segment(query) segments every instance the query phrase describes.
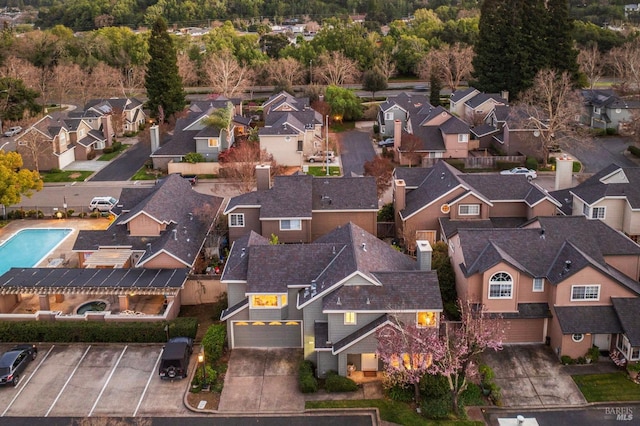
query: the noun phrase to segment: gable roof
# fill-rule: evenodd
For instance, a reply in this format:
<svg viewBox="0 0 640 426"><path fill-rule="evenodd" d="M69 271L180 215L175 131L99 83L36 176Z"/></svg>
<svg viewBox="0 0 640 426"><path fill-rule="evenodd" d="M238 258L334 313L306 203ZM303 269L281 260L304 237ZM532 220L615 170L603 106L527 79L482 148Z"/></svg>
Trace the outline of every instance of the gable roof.
<svg viewBox="0 0 640 426"><path fill-rule="evenodd" d="M468 97L474 93L479 93L479 91L473 87L466 87L468 88L458 89L453 92L450 97L450 101L455 103L460 101Z"/></svg>
<svg viewBox="0 0 640 426"><path fill-rule="evenodd" d="M623 331L629 340L632 346L640 346L640 317L637 312L640 312L640 298L611 298L612 303L621 325Z"/></svg>
<svg viewBox="0 0 640 426"><path fill-rule="evenodd" d="M465 101L465 105L469 106L469 107L474 109L478 107L488 101L492 100L498 104L507 104L507 100L502 97L498 94L486 93L479 93Z"/></svg>
<svg viewBox="0 0 640 426"><path fill-rule="evenodd" d="M617 334L622 333L623 329L613 306L556 306L555 311L563 334Z"/></svg>
<svg viewBox="0 0 640 426"><path fill-rule="evenodd" d="M422 95L402 92L397 95L387 97L386 101L381 104L379 108L383 112L387 111L395 106L399 107L406 112L410 112L417 108L428 107L432 107L427 96Z"/></svg>
<svg viewBox="0 0 640 426"><path fill-rule="evenodd" d="M247 251L248 248L258 245L269 245L269 240L251 230L250 232L239 238L233 243L228 257L225 263L221 278L221 282L234 281L246 281L247 279L249 257Z"/></svg>

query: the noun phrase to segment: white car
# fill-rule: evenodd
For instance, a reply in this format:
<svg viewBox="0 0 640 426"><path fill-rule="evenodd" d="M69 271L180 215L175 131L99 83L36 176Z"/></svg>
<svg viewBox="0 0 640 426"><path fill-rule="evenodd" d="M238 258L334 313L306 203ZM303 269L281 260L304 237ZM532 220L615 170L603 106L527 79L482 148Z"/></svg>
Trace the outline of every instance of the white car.
<svg viewBox="0 0 640 426"><path fill-rule="evenodd" d="M533 179L537 178L537 172L534 170L523 167L516 167L509 170L504 170L499 173L502 175L525 175L530 182Z"/></svg>
<svg viewBox="0 0 640 426"><path fill-rule="evenodd" d="M5 137L10 137L14 136L18 134L22 131L22 127L20 126L13 126L15 127L10 127L4 134Z"/></svg>

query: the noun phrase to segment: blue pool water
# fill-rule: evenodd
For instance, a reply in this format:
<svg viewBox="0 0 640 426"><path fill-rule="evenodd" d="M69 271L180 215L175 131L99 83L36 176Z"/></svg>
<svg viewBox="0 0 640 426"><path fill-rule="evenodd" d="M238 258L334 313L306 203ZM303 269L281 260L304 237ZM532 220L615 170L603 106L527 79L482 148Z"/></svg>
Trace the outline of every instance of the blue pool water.
<svg viewBox="0 0 640 426"><path fill-rule="evenodd" d="M39 263L72 232L72 229L48 228L30 228L21 230L12 236L0 246L0 275L4 274L12 267L33 267Z"/></svg>

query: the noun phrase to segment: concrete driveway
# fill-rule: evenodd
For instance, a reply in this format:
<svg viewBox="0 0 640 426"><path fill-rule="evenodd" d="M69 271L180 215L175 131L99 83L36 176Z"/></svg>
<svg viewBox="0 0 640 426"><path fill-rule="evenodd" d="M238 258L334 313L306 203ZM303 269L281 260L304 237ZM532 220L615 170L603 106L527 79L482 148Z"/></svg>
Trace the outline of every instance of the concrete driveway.
<svg viewBox="0 0 640 426"><path fill-rule="evenodd" d="M483 360L495 371L495 382L502 388L502 395L503 405L507 407L544 407L582 405L586 403L585 399L570 376L564 372L561 365L548 346L541 345L515 345L506 347L501 351L488 351L483 354Z"/></svg>
<svg viewBox="0 0 640 426"><path fill-rule="evenodd" d="M302 351L298 349L234 349L231 353L223 389L218 408L219 413L291 413L304 411L304 398L302 393L298 390L297 377L298 364L302 358Z"/></svg>

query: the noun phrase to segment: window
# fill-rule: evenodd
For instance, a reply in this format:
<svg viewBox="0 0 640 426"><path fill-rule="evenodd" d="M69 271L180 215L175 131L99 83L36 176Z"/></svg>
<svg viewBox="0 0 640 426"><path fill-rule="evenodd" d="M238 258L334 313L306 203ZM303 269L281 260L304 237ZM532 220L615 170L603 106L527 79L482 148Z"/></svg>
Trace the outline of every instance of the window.
<svg viewBox="0 0 640 426"><path fill-rule="evenodd" d="M419 328L432 327L436 327L436 312L431 312L424 311L417 313L417 318L416 323Z"/></svg>
<svg viewBox="0 0 640 426"><path fill-rule="evenodd" d="M459 207L459 215L463 216L470 215L479 215L480 213L480 205L478 204L461 204Z"/></svg>
<svg viewBox="0 0 640 426"><path fill-rule="evenodd" d="M287 305L287 294L280 295L274 294L267 294L265 295L251 295L251 308L261 309L264 308L277 308L282 307Z"/></svg>
<svg viewBox="0 0 640 426"><path fill-rule="evenodd" d="M218 147L218 139L213 138L209 138L208 141L208 147L212 148L213 147Z"/></svg>
<svg viewBox="0 0 640 426"><path fill-rule="evenodd" d="M458 134L458 142L461 143L467 143L468 141L469 135L467 134Z"/></svg>
<svg viewBox="0 0 640 426"><path fill-rule="evenodd" d="M354 312L345 312L344 315L344 324L347 325L355 325L356 323L356 313Z"/></svg>
<svg viewBox="0 0 640 426"><path fill-rule="evenodd" d="M599 300L599 295L600 285L573 285L572 288L571 299L572 301L589 300Z"/></svg>
<svg viewBox="0 0 640 426"><path fill-rule="evenodd" d="M572 335L572 340L577 343L581 342L584 338L584 335L579 333L577 333Z"/></svg>
<svg viewBox="0 0 640 426"><path fill-rule="evenodd" d="M544 279L542 278L534 278L533 281L533 292L543 292L544 290Z"/></svg>
<svg viewBox="0 0 640 426"><path fill-rule="evenodd" d="M301 230L301 220L297 219L291 219L287 220L280 220L280 230Z"/></svg>
<svg viewBox="0 0 640 426"><path fill-rule="evenodd" d="M78 130L78 136L79 138L83 138L85 135L85 129L81 128L79 129Z"/></svg>
<svg viewBox="0 0 640 426"><path fill-rule="evenodd" d="M243 227L245 226L244 221L244 214L230 214L229 219L229 226L232 227Z"/></svg>
<svg viewBox="0 0 640 426"><path fill-rule="evenodd" d="M385 115L385 121L387 121L394 120L394 116L393 112L386 112Z"/></svg>
<svg viewBox="0 0 640 426"><path fill-rule="evenodd" d="M508 299L512 298L513 281L511 276L505 272L500 272L495 274L490 278L489 285L489 299Z"/></svg>
<svg viewBox="0 0 640 426"><path fill-rule="evenodd" d="M298 140L297 143L297 151L303 151L303 140Z"/></svg>
<svg viewBox="0 0 640 426"><path fill-rule="evenodd" d="M601 112L601 108L599 107L594 107L594 113L596 114L600 114Z"/></svg>
<svg viewBox="0 0 640 426"><path fill-rule="evenodd" d="M589 219L605 219L606 209L606 207L589 207L587 204L583 205L583 215L587 217Z"/></svg>

